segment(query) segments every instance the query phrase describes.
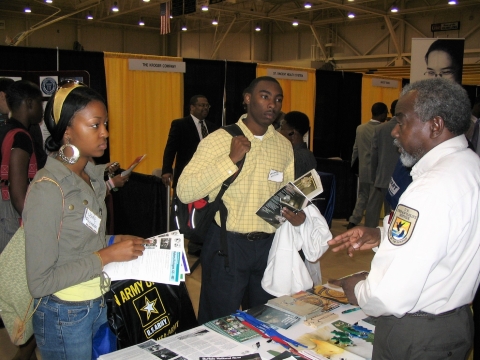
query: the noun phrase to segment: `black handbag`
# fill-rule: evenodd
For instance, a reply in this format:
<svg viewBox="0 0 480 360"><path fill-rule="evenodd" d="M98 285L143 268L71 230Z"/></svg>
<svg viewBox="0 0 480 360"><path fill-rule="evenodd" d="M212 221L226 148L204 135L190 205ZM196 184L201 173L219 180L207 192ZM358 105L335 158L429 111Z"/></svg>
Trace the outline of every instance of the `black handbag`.
<svg viewBox="0 0 480 360"><path fill-rule="evenodd" d="M117 348L122 349L151 339L157 340L198 326L193 307L185 283L181 282L178 286L137 280L122 280L112 282L111 289L105 296L108 308L107 315L110 328L117 338Z"/></svg>

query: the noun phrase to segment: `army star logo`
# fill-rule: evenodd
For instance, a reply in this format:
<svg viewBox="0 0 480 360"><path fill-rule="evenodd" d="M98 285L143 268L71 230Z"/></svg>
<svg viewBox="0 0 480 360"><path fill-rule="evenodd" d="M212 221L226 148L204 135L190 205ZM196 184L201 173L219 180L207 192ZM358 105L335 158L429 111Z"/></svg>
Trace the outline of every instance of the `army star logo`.
<svg viewBox="0 0 480 360"><path fill-rule="evenodd" d="M156 299L153 301L149 301L149 300L146 296L145 299L145 306L142 307L141 310L147 312L147 319L148 321L152 313L154 313L159 314L159 313L155 307L155 306L157 299Z"/></svg>

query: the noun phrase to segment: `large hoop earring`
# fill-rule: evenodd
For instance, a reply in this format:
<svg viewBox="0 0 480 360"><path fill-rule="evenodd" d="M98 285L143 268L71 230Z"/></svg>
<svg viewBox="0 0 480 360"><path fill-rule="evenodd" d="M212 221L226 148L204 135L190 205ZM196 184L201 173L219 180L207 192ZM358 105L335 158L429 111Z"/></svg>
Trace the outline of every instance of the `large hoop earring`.
<svg viewBox="0 0 480 360"><path fill-rule="evenodd" d="M65 144L59 149L58 154L62 161L69 164L74 164L78 161L80 154L78 148L67 141L67 143ZM73 151L73 155L71 157L67 157L64 153L64 148L69 147Z"/></svg>

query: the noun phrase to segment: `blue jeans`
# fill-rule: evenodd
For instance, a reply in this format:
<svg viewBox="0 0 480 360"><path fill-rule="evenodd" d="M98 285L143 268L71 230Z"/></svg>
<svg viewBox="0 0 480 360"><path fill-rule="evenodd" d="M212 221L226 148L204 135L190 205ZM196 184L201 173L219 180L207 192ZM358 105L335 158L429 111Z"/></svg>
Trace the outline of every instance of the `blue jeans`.
<svg viewBox="0 0 480 360"><path fill-rule="evenodd" d="M36 341L41 353L42 359L55 360L89 360L92 356L92 340L99 327L107 321L107 308L102 297L92 300L75 302L63 301L52 295L41 298L40 303L33 317L33 324ZM35 299L35 307L38 303L39 299Z"/></svg>

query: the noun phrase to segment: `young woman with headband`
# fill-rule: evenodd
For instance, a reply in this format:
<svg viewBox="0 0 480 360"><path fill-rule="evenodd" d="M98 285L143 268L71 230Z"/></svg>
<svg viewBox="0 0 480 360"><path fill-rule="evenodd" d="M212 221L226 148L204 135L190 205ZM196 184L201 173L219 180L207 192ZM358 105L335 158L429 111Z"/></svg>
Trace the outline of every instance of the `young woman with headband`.
<svg viewBox="0 0 480 360"><path fill-rule="evenodd" d="M35 300L36 311L33 318L34 334L43 359L90 359L92 352L92 339L101 325L106 322L106 306L102 295L108 290L109 284L103 272L103 266L111 262L132 260L143 254L145 240L136 236L122 235L111 236L105 235L106 211L105 202L106 186L103 178L105 165L94 166L88 158L101 156L107 147L108 132L107 127L108 116L104 101L98 93L82 84L72 80L62 84L46 106L44 120L51 135L46 141L46 148L52 152L44 168L37 173L30 187L24 208L23 217L26 239L26 259L28 287Z"/></svg>

